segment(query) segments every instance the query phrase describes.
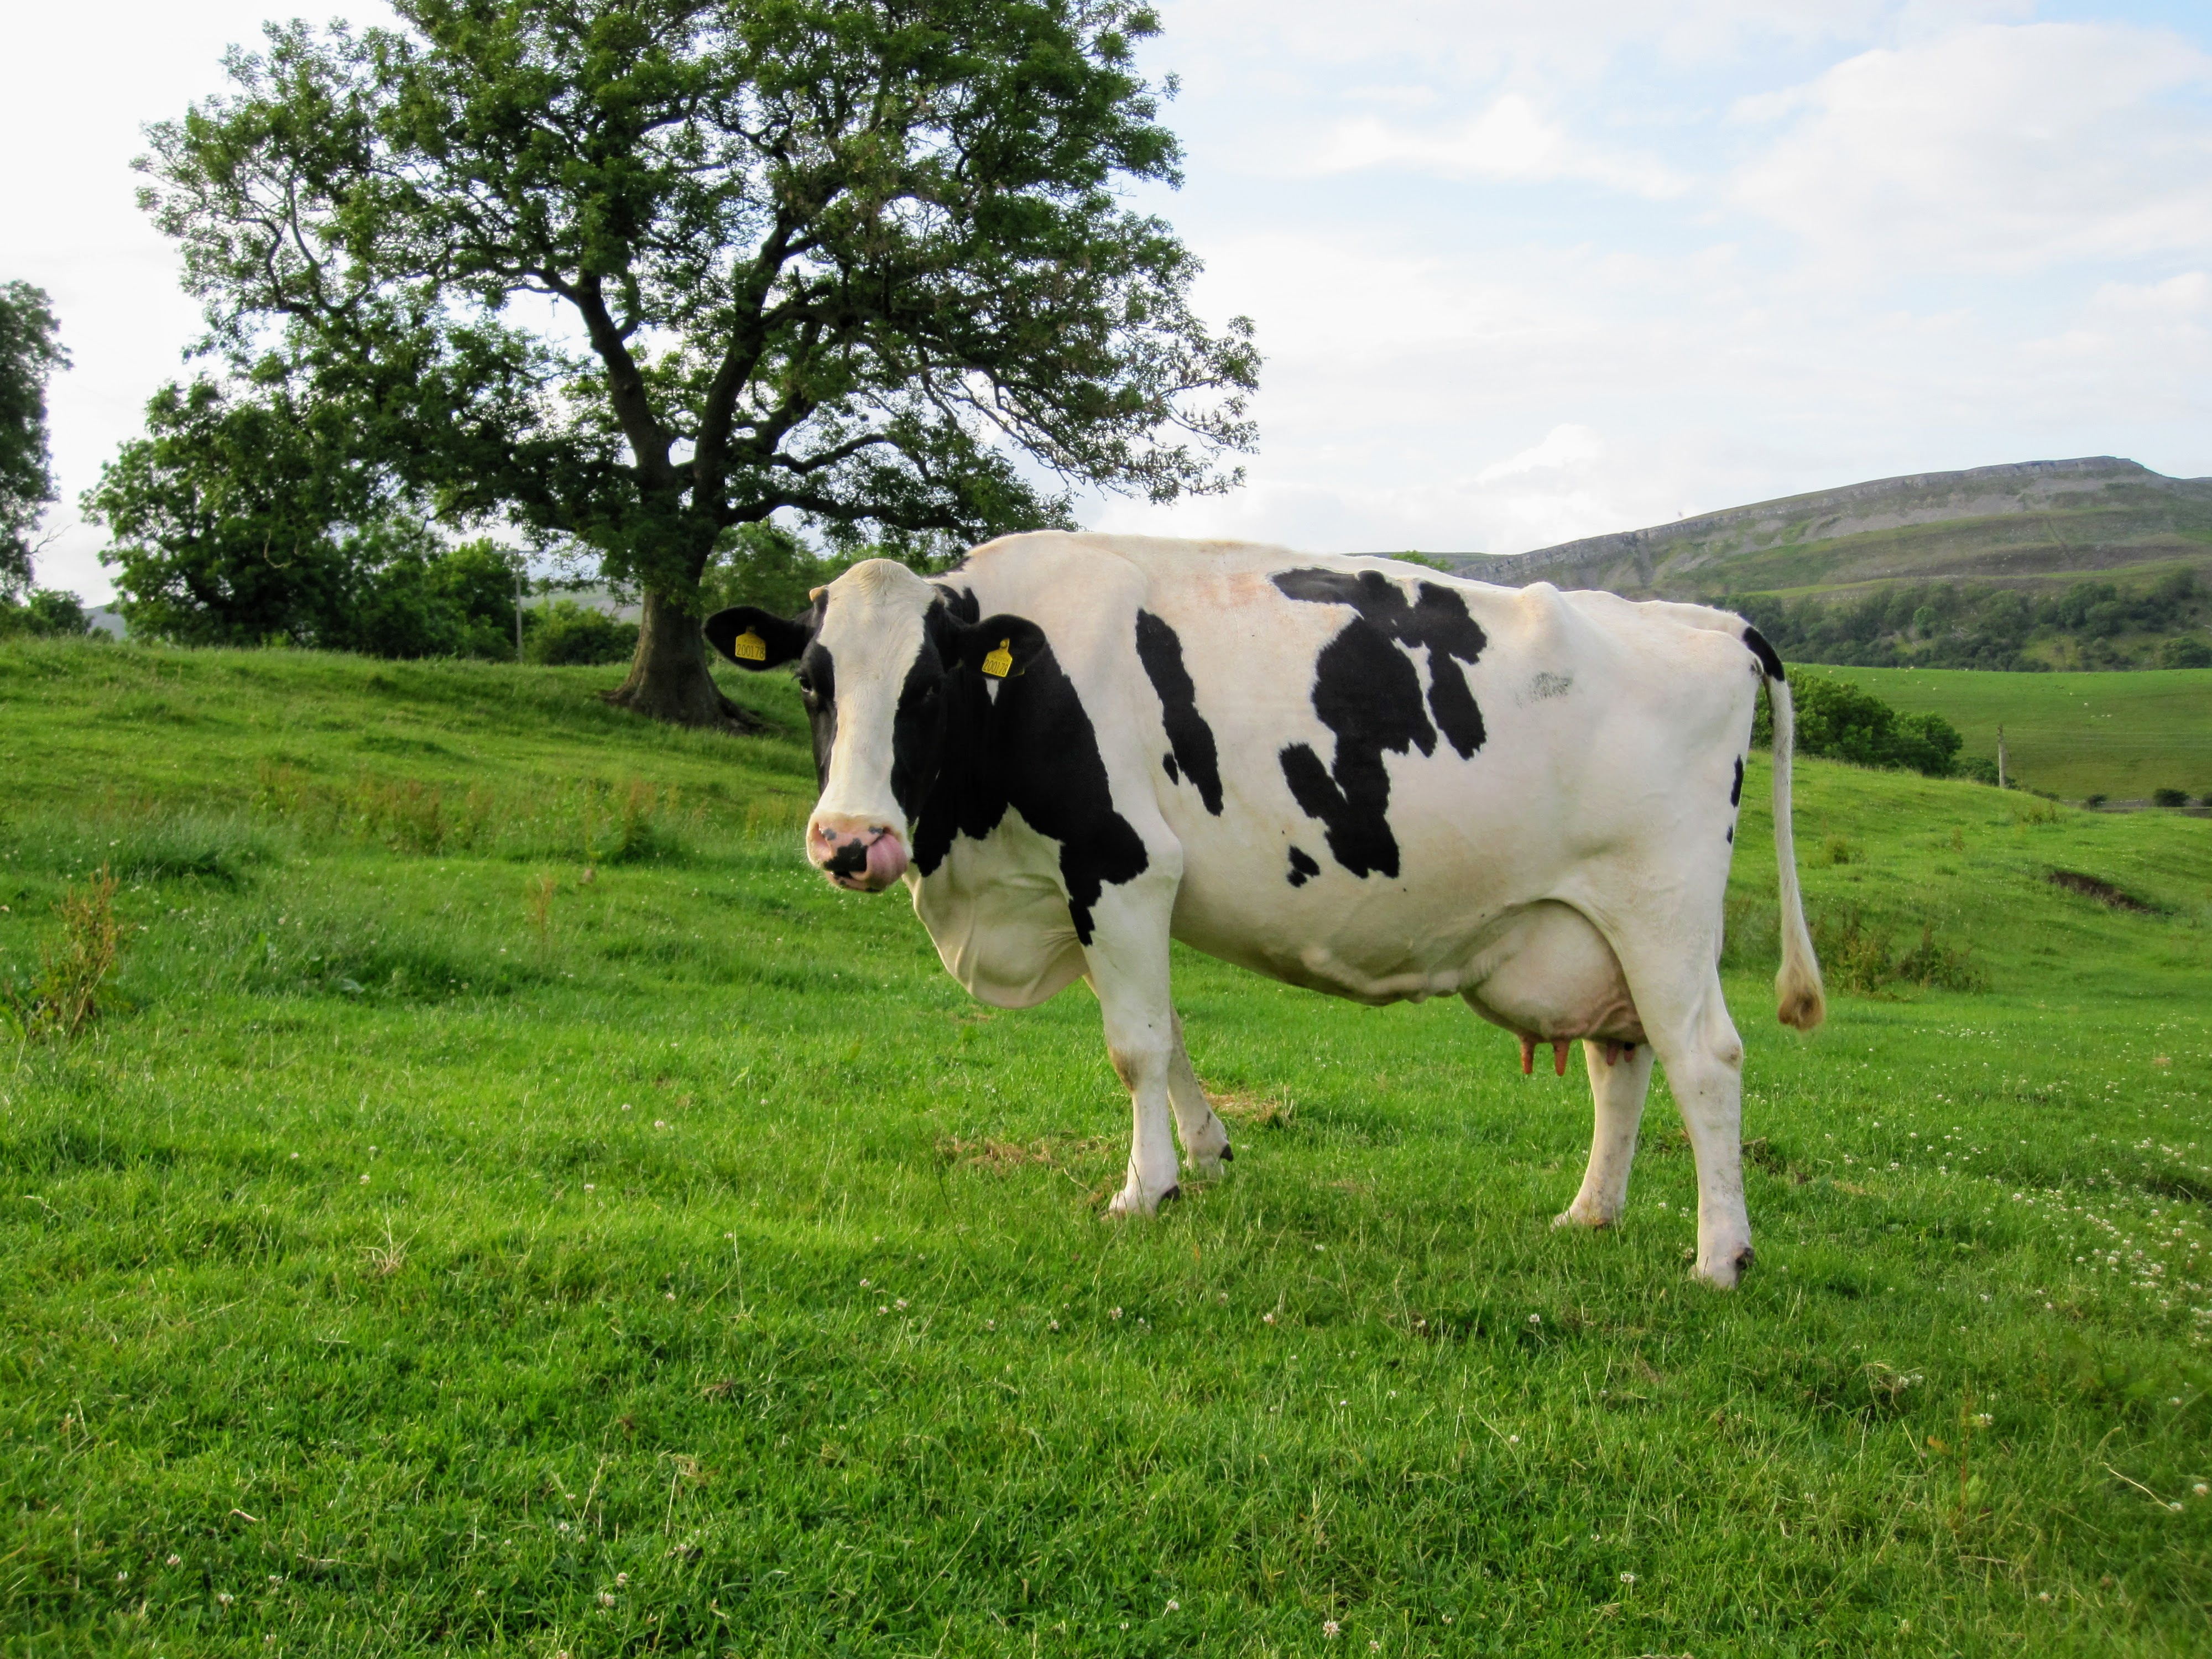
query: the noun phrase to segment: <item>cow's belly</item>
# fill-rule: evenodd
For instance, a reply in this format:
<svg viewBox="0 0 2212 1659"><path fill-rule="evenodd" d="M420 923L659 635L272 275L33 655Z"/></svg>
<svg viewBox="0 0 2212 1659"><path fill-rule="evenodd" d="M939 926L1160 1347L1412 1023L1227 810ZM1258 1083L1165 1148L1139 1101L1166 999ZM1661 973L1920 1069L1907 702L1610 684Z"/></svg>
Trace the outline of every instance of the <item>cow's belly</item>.
<svg viewBox="0 0 2212 1659"><path fill-rule="evenodd" d="M1632 1044L1647 1041L1618 957L1595 927L1577 910L1558 902L1543 902L1513 913L1475 958L1459 992L1474 1011L1492 1023L1539 1041L1583 1037Z"/></svg>

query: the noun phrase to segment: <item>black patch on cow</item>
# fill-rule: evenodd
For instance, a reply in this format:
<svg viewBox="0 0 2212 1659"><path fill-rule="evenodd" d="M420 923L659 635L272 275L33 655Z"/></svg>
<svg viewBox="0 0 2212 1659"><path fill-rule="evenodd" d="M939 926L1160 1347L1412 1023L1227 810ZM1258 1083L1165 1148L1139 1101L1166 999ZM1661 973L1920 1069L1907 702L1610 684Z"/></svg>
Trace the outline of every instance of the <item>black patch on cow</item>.
<svg viewBox="0 0 2212 1659"><path fill-rule="evenodd" d="M1321 866L1301 848L1294 845L1289 848L1290 872L1286 878L1292 887L1301 887L1308 880L1321 872Z"/></svg>
<svg viewBox="0 0 2212 1659"><path fill-rule="evenodd" d="M1470 758L1486 740L1486 726L1461 666L1476 662L1487 641L1456 591L1420 581L1413 601L1384 574L1304 568L1279 573L1272 580L1292 600L1351 605L1358 614L1318 654L1312 698L1316 714L1336 737L1334 765L1326 769L1310 744L1289 744L1279 755L1285 778L1299 808L1324 826L1328 848L1340 864L1358 876L1399 874L1399 849L1387 818L1390 782L1382 759L1384 752L1433 754L1439 729L1461 758ZM1426 648L1431 683L1425 712L1419 673L1406 647Z"/></svg>
<svg viewBox="0 0 2212 1659"><path fill-rule="evenodd" d="M918 814L929 775L941 753L945 726L946 668L933 637L926 628L923 644L908 673L894 716L890 787L902 813L911 822Z"/></svg>
<svg viewBox="0 0 2212 1659"><path fill-rule="evenodd" d="M1770 680L1780 682L1786 678L1784 665L1773 648L1755 627L1746 623L1742 641L1758 659L1763 673Z"/></svg>
<svg viewBox="0 0 2212 1659"><path fill-rule="evenodd" d="M1011 805L1036 833L1059 842L1060 869L1078 939L1087 946L1092 940L1092 910L1106 885L1127 883L1149 867L1142 838L1114 808L1106 769L1091 722L1075 689L1035 624L999 617L984 631L1018 630L1021 672L994 683L963 653L944 647L942 757L918 817L914 840L914 866L925 878L940 866L957 835L984 841L999 825ZM973 629L972 616L958 621Z"/></svg>
<svg viewBox="0 0 2212 1659"><path fill-rule="evenodd" d="M826 864L822 866L825 873L832 877L857 877L866 869L869 845L855 836L838 848Z"/></svg>
<svg viewBox="0 0 2212 1659"><path fill-rule="evenodd" d="M798 662L795 675L809 722L817 775L817 791L826 787L827 770L835 739L836 722L834 659L830 651L817 640L809 641Z"/></svg>
<svg viewBox="0 0 2212 1659"><path fill-rule="evenodd" d="M1730 794L1730 807L1735 807L1740 805L1745 773L1745 763L1743 757L1739 757L1735 760L1734 776Z"/></svg>
<svg viewBox="0 0 2212 1659"><path fill-rule="evenodd" d="M1185 666L1179 638L1171 625L1140 608L1134 621L1137 653L1162 704L1164 724L1173 750L1166 772L1172 781L1177 779L1177 766L1195 787L1208 813L1218 817L1223 810L1223 792L1215 736L1196 707L1194 685Z"/></svg>
<svg viewBox="0 0 2212 1659"><path fill-rule="evenodd" d="M1170 752L1163 756L1162 762L1164 771L1171 782L1180 782L1181 775L1173 753Z"/></svg>

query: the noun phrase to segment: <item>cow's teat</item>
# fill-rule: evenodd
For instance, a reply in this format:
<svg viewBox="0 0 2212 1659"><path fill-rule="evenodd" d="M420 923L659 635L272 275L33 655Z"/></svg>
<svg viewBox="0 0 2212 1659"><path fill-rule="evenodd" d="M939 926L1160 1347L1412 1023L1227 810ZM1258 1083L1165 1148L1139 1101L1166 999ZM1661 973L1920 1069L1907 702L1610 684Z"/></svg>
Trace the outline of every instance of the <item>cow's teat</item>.
<svg viewBox="0 0 2212 1659"><path fill-rule="evenodd" d="M902 831L896 826L840 814L817 813L809 823L806 845L809 860L836 884L851 891L879 892L897 882L908 867L908 855Z"/></svg>

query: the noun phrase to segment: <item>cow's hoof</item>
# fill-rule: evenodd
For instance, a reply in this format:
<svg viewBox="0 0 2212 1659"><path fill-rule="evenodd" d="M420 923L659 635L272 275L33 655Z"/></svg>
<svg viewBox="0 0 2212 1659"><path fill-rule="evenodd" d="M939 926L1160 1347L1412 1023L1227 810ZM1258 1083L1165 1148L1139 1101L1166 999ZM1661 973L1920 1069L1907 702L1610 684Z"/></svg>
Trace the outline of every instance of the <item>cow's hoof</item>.
<svg viewBox="0 0 2212 1659"><path fill-rule="evenodd" d="M1695 1272L1695 1277L1717 1289L1729 1290L1735 1288L1753 1263L1755 1254L1752 1246L1745 1244L1732 1256L1719 1260L1709 1266L1701 1260Z"/></svg>
<svg viewBox="0 0 2212 1659"><path fill-rule="evenodd" d="M1555 1216L1552 1223L1553 1229L1577 1227L1591 1230L1607 1228L1614 1224L1617 1218L1612 1216L1583 1214L1571 1208Z"/></svg>
<svg viewBox="0 0 2212 1659"><path fill-rule="evenodd" d="M1117 1193L1109 1205L1107 1212L1115 1216L1147 1216L1154 1213L1161 1205L1180 1198L1180 1186L1171 1184L1162 1192L1152 1194L1126 1188Z"/></svg>

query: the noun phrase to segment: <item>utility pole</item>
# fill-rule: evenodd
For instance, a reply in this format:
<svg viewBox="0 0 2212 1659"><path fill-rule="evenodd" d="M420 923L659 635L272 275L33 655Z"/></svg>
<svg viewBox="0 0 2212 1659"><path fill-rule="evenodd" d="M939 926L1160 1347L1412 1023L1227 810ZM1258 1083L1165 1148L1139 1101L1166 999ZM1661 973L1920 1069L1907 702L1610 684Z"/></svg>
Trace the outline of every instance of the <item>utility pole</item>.
<svg viewBox="0 0 2212 1659"><path fill-rule="evenodd" d="M2003 728L2001 723L1996 728L1997 740L1997 787L2002 790L2007 787L2007 757Z"/></svg>
<svg viewBox="0 0 2212 1659"><path fill-rule="evenodd" d="M514 611L515 641L518 665L522 660L523 647L523 624L524 571L519 561L515 570ZM2002 760L2000 769L2002 776Z"/></svg>

